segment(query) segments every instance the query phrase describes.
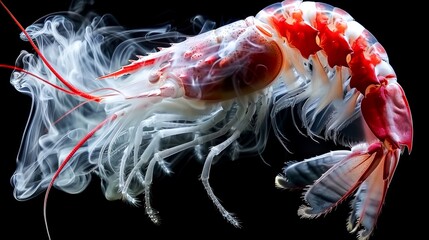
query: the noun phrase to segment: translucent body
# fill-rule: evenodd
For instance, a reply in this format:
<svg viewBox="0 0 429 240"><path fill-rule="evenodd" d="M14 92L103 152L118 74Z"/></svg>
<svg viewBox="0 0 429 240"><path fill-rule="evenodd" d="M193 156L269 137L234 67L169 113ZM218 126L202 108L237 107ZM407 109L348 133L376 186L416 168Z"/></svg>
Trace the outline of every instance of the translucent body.
<svg viewBox="0 0 429 240"><path fill-rule="evenodd" d="M268 7L255 16L191 37L158 29L129 32L119 28L105 27L103 18L94 18L90 23L71 21L61 16L48 17L44 23L31 25L27 30L46 59L23 52L18 61L19 69L13 74L11 82L17 90L32 96L34 108L18 158L18 167L12 179L16 199L28 199L53 186L69 193L79 193L87 187L93 172L100 178L105 195L110 200L123 199L135 204L139 195L144 193L146 211L153 222L158 222L157 212L150 206L150 188L153 178L159 173L169 173L173 164L192 153L204 163L201 179L209 196L224 217L238 227L238 222L219 202L208 183L210 168L218 155L230 151L233 158L244 152L258 153L264 149L267 137L268 123L272 125L278 138L283 142L285 138L278 115L285 109L298 108L299 117L307 131L307 135L313 138L331 139L340 144L352 147L351 151L334 152L294 164L288 164L276 180L277 186L287 188L308 188L305 198L307 205L300 208L299 214L304 217L316 217L331 210L352 193L356 193L349 222L350 231L355 231L362 226L361 238L368 238L374 227L402 149L412 146L412 122L408 104L384 50L374 37L344 11L325 4L287 0ZM157 50L147 47L155 40L165 43ZM387 120L390 115L402 121L403 125ZM374 104L375 99L381 99L382 104ZM48 64L59 73L54 75ZM137 56L130 65L124 64Z"/></svg>

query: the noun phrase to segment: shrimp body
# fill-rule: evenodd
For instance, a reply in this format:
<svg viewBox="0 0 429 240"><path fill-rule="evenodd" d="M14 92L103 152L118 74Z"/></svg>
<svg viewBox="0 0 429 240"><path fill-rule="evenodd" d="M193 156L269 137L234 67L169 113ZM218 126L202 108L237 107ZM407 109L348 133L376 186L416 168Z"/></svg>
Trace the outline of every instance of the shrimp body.
<svg viewBox="0 0 429 240"><path fill-rule="evenodd" d="M172 165L190 152L203 163L201 180L210 198L223 216L236 227L240 223L217 199L208 181L212 164L218 155L230 150L232 158L243 152L263 152L267 139L268 122L272 126L277 137L284 144L285 135L276 118L283 110L297 108L298 116L310 137L334 141L352 149L332 152L298 162L289 162L275 181L277 187L289 189L307 188L304 198L306 204L297 211L303 217L316 217L328 212L350 195L355 193L348 227L352 233L361 228L359 239L366 239L371 235L400 156L406 147L411 152L413 132L412 118L406 97L388 60L385 50L368 31L343 10L321 3L286 0L267 7L254 16L192 36L173 34L161 29L147 35L143 42L131 36L106 52L106 39L128 37L125 31L114 32L98 18L90 25L83 24L70 28L73 23L61 16L53 16L23 31L38 54L22 53L18 61L23 67L1 66L15 69L11 81L17 90L33 96L34 109L18 157L18 167L12 179L16 199L28 199L46 190L45 200L52 186L70 193L77 193L85 189L94 173L100 178L106 198L111 200L122 199L137 205L139 195L144 194L145 210L154 223L159 223L158 213L150 204L150 187L157 172L170 174ZM154 49L147 47L152 40L169 39L173 36L179 36L174 43Z"/></svg>

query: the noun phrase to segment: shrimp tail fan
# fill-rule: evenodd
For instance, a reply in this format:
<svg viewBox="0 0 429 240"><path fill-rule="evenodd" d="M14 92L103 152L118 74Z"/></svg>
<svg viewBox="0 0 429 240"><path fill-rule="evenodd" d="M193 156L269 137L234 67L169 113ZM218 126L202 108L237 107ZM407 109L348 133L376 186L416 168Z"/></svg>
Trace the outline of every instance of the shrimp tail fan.
<svg viewBox="0 0 429 240"><path fill-rule="evenodd" d="M299 162L291 162L286 165L282 173L277 176L275 183L278 188L289 189L306 189L303 198L306 204L301 206L298 211L298 215L304 218L315 218L328 213L334 209L339 204L354 194L354 198L351 202L351 212L348 222L347 227L350 232L356 232L361 229L358 234L360 240L368 239L374 229L379 214L386 195L387 189L396 167L399 151L384 151L380 143L369 144L360 144L353 147L351 151L343 150L334 151Z"/></svg>

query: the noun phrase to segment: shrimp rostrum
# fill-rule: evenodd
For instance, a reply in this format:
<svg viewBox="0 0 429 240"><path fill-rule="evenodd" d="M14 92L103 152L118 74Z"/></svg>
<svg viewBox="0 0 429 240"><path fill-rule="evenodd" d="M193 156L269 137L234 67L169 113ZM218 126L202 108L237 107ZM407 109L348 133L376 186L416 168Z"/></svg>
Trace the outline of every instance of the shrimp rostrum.
<svg viewBox="0 0 429 240"><path fill-rule="evenodd" d="M191 154L202 162L201 181L210 198L223 216L235 226L239 226L237 219L220 203L209 183L211 165L225 152L233 159L246 152L262 153L268 138L268 130L272 129L279 141L287 148L286 135L279 122L280 116L287 110L294 113L295 124L308 136L314 139L330 140L350 150L337 150L300 161L287 160L284 169L275 179L275 186L287 189L304 189L304 205L297 210L299 215L306 218L314 218L329 212L348 197L352 197L348 230L357 233L359 239L368 239L373 231L401 154L412 149L413 127L411 112L403 90L382 46L373 35L344 11L324 3L295 0L286 0L267 7L255 15L214 29L203 25L200 34L192 36L164 29L128 30L107 24L107 17L73 20L61 15L53 15L24 29L5 6L1 3L22 31L22 37L30 42L36 54L22 51L15 66L0 65L13 70L11 82L17 90L31 96L33 100L33 108L18 156L16 171L12 177L15 197L20 200L29 199L45 191L45 209L47 196L52 187L71 193L79 193L87 187L94 173L100 178L103 192L108 200L121 199L136 205L142 195L146 212L153 222L159 223L158 213L151 205L150 196L152 180L160 173L169 174L174 170L174 164Z"/></svg>

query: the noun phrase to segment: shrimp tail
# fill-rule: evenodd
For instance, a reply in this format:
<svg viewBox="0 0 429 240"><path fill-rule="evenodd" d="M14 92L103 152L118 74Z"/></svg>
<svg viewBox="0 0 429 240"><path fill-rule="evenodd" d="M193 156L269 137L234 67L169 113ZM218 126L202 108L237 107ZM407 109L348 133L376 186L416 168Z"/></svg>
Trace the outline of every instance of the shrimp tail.
<svg viewBox="0 0 429 240"><path fill-rule="evenodd" d="M277 176L275 183L277 187L288 189L306 189L304 196L305 203L297 212L302 218L314 218L328 213L345 200L355 194L351 204L352 211L348 221L348 231L357 234L360 240L368 239L373 231L386 196L387 190L399 161L400 156L406 148L411 152L413 139L413 123L410 108L402 87L398 84L395 72L389 63L386 51L372 34L342 10L323 3L305 2L298 0L286 0L279 4L274 4L260 13L260 17L274 26L279 33L286 38L289 45L304 59L311 59L313 63L311 81L308 88L308 93L295 98L295 102L304 102L301 112L306 112L301 117L304 126L310 129L310 136L314 135L326 140L345 131L344 125L352 123L357 119L362 120L357 128L361 130L356 142L340 143L351 147L350 151L336 151L318 156L299 162L287 163L281 174ZM348 68L349 76L339 82L347 84L337 85L327 85L334 81L324 79L326 69L319 66L321 58L327 69L344 67ZM320 86L326 86L326 89L337 89L336 99L324 96ZM343 92L348 92L355 97L346 98ZM339 119L342 124L335 123ZM353 132L349 135L358 135ZM339 69L335 73L341 73ZM352 107L348 107L350 102Z"/></svg>

